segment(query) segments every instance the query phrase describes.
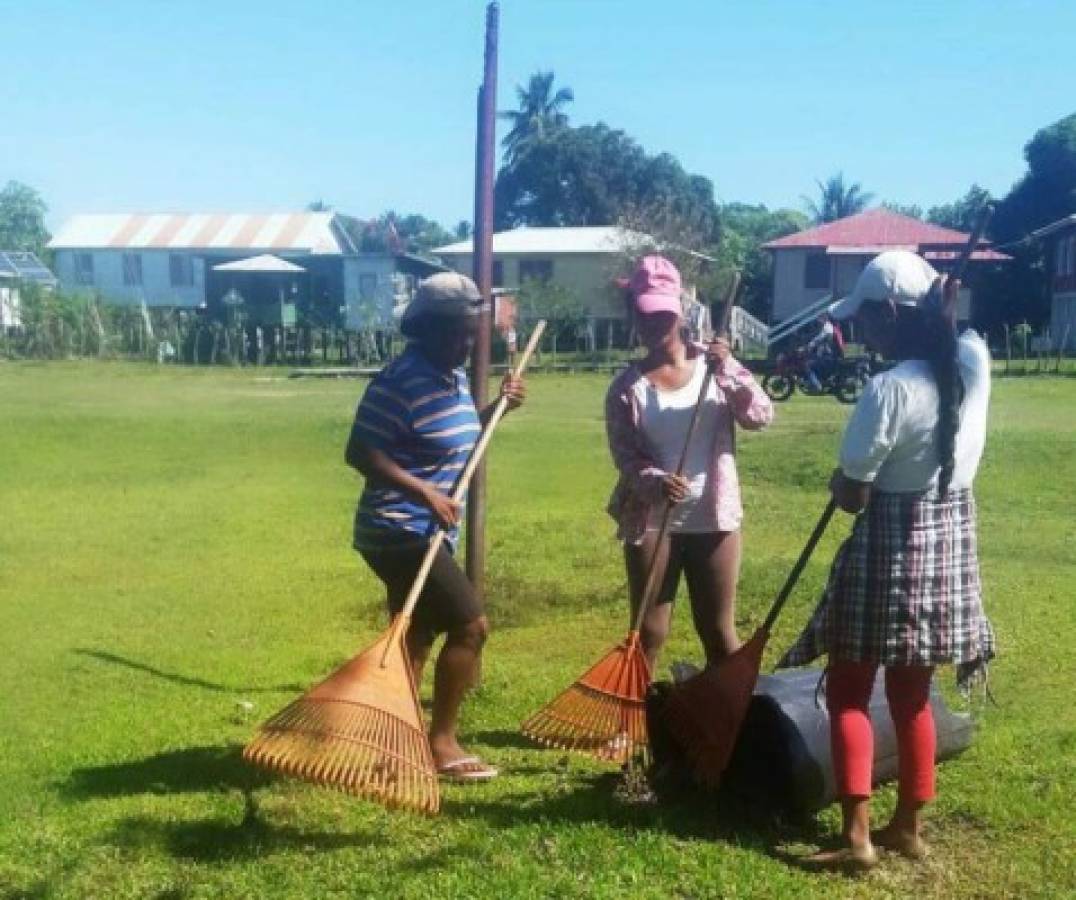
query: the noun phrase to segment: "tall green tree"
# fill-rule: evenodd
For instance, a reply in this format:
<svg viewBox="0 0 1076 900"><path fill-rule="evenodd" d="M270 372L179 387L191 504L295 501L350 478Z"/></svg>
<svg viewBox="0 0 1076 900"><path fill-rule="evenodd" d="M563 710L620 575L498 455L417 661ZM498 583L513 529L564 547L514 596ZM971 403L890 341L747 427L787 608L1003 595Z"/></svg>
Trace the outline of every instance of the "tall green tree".
<svg viewBox="0 0 1076 900"><path fill-rule="evenodd" d="M436 221L416 213L402 214L390 210L373 219L364 220L344 215L338 216L349 236L362 252L410 252L427 253L436 247L453 242L455 236Z"/></svg>
<svg viewBox="0 0 1076 900"><path fill-rule="evenodd" d="M745 309L763 321L768 321L771 313L773 286L773 253L762 249L762 244L804 229L810 224L807 216L801 211L789 209L770 210L764 205L729 203L720 208L722 236L718 254L720 272L740 271L742 278L742 289L741 303ZM720 299L723 287L715 285L707 299Z"/></svg>
<svg viewBox="0 0 1076 900"><path fill-rule="evenodd" d="M1044 324L1050 316L1049 279L1046 273L1045 247L1042 242L1029 238L1034 231L1054 221L1076 212L1076 112L1039 130L1025 146L1026 172L1005 197L998 201L989 232L991 238L1014 258L1011 263L1001 266L984 285L977 313L978 324L986 328L994 328L1002 322L1014 323L1026 320L1036 326Z"/></svg>
<svg viewBox="0 0 1076 900"><path fill-rule="evenodd" d="M924 217L923 209L919 206L915 204L902 204L897 202L885 201L882 205L884 208L892 212L909 217L922 220Z"/></svg>
<svg viewBox="0 0 1076 900"><path fill-rule="evenodd" d="M39 193L34 189L18 181L9 181L0 193L0 250L30 251L44 257L50 236L45 224L45 217L48 207Z"/></svg>
<svg viewBox="0 0 1076 900"><path fill-rule="evenodd" d="M927 221L940 226L960 231L969 232L974 228L978 216L982 208L993 199L989 191L974 183L963 196L954 202L932 207L927 211Z"/></svg>
<svg viewBox="0 0 1076 900"><path fill-rule="evenodd" d="M537 142L547 138L568 125L568 116L564 110L574 99L574 93L570 87L562 87L554 90L555 74L551 71L533 73L525 86L516 85L518 109L498 112L499 117L511 123L511 128L502 140L506 161L512 162Z"/></svg>
<svg viewBox="0 0 1076 900"><path fill-rule="evenodd" d="M715 244L720 234L719 216L709 179L688 173L671 154L648 155L639 144L622 131L601 124L563 129L533 144L526 153L501 168L496 183L497 226L503 228L523 225L546 226L597 226L623 224L625 219L678 223L680 232L696 234L699 245Z"/></svg>
<svg viewBox="0 0 1076 900"><path fill-rule="evenodd" d="M549 325L547 335L555 357L559 344L574 346L587 321L587 307L577 293L563 286L538 280L527 280L521 285L517 297L523 320L530 325L540 319L548 319Z"/></svg>
<svg viewBox="0 0 1076 900"><path fill-rule="evenodd" d="M826 223L864 211L870 203L874 195L864 191L859 183L846 183L843 172L831 176L824 181L816 180L819 192L817 200L804 196L803 200L808 213L815 224Z"/></svg>
<svg viewBox="0 0 1076 900"><path fill-rule="evenodd" d="M1003 242L1019 240L1039 228L1076 211L1076 113L1038 131L1025 147L1024 155L1028 165L1027 172L998 204L993 223L993 229L997 239Z"/></svg>

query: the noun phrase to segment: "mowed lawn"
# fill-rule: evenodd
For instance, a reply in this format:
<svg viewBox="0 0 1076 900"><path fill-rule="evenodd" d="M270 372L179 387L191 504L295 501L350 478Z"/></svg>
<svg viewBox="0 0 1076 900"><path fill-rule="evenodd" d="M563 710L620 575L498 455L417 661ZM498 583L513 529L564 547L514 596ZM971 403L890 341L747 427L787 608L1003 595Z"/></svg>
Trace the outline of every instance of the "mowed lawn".
<svg viewBox="0 0 1076 900"><path fill-rule="evenodd" d="M489 524L491 637L481 687L465 708L464 735L469 745L503 767L492 785L447 788L439 818L393 813L337 793L263 775L244 766L238 752L259 723L366 644L385 624L380 588L350 548L351 517L361 481L342 462L343 445L362 381L286 380L280 373L64 363L0 365L0 895L43 897L656 897L1062 897L1076 893L1076 378L997 379L986 459L978 487L983 575L1002 653L991 673L998 706L974 705L981 729L971 750L940 768L940 798L929 814L933 858L921 867L892 858L865 879L809 874L788 865L774 851L807 849L837 827L832 808L807 830L723 815L709 801L666 807L626 804L614 796L607 767L532 747L517 735L518 724L622 636L626 626L624 577L604 504L613 481L601 421L602 376L534 376L528 408L507 419L493 446ZM799 397L780 407L774 427L739 442L748 519L739 613L744 634L758 623L818 515L847 407ZM769 644L768 666L802 626L849 521L842 516L823 543ZM681 611L665 661L699 656L687 615ZM891 787L878 795L880 815L894 803Z"/></svg>

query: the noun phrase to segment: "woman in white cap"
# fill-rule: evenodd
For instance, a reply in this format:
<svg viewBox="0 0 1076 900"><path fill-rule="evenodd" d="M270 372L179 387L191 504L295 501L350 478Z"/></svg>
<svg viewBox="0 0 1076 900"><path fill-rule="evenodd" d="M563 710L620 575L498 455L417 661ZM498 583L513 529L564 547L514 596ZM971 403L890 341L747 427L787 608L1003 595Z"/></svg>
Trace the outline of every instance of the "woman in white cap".
<svg viewBox="0 0 1076 900"><path fill-rule="evenodd" d="M893 251L880 254L863 270L851 295L832 308L836 319L853 318L867 346L898 364L871 379L849 420L830 488L840 508L856 516L852 533L835 558L824 595L809 624L779 665L801 665L827 653L826 699L830 715L832 755L843 816L842 847L808 858L814 865L868 868L877 862L876 845L920 859L928 852L921 836L921 808L935 795L935 733L929 694L934 666L955 663L961 684L981 674L994 654L994 635L983 611L976 547L976 512L971 487L984 448L990 384L990 357L985 343L971 330L958 337L943 309L943 292L951 300L957 283L944 283L932 267L913 252ZM885 688L898 742L898 802L890 824L877 833L870 832L873 744L869 700L879 665L885 668Z"/></svg>
<svg viewBox="0 0 1076 900"><path fill-rule="evenodd" d="M463 367L473 346L482 299L472 280L455 273L440 273L421 282L401 321L401 330L409 340L406 350L371 381L359 405L345 453L346 461L366 477L355 519L353 544L387 588L389 611L398 613L416 576L431 535L438 528L446 529L447 539L434 562L406 638L417 686L437 634L446 636L435 666L430 741L435 764L441 776L460 781L484 781L497 775L496 769L462 749L457 738L458 713L465 693L475 680L481 650L489 632L488 620L469 580L453 558L463 508L449 497L493 405L480 413L474 406ZM525 391L522 381L508 376L500 387L512 410L523 402Z"/></svg>
<svg viewBox="0 0 1076 900"><path fill-rule="evenodd" d="M734 607L740 562L742 506L734 453L734 424L753 430L764 428L772 419L772 404L747 370L731 356L727 340L722 336L708 346L684 342L680 275L674 264L659 255L641 258L628 284L635 326L647 355L616 377L607 394L605 408L608 444L620 477L607 509L618 524L618 537L623 543L633 611L638 609L652 554L664 571L660 593L644 617L640 638L652 671L671 624L672 606L682 572L686 579L695 627L710 663L738 649ZM683 476L675 475L693 410L703 385L708 362L715 371L688 454ZM675 505L668 539L658 548L656 539L666 500Z"/></svg>

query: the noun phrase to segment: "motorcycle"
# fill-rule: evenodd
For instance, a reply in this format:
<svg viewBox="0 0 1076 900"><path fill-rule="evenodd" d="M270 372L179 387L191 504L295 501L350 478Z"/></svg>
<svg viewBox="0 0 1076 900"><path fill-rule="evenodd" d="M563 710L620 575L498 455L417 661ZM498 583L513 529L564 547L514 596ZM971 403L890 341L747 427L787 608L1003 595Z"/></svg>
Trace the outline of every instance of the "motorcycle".
<svg viewBox="0 0 1076 900"><path fill-rule="evenodd" d="M857 402L871 374L870 360L866 357L829 360L827 364L814 367L819 386L815 386L808 374L810 360L804 349L778 354L773 371L763 377L762 388L773 401L782 402L789 399L797 388L808 396L834 395L841 403L852 404Z"/></svg>

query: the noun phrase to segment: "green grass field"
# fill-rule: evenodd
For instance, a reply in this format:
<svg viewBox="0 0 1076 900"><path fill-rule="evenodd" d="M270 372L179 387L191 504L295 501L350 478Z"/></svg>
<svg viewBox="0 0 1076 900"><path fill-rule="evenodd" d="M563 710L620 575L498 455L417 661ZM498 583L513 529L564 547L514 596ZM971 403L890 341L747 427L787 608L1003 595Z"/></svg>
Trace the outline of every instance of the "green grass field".
<svg viewBox="0 0 1076 900"><path fill-rule="evenodd" d="M66 364L0 364L0 681L0 895L37 897L670 897L1058 897L1076 894L1076 705L1073 701L1076 643L1076 379L998 379L990 439L979 486L982 569L1001 650L991 678L999 706L976 706L981 728L972 750L940 768L940 797L928 820L935 856L919 867L892 858L863 880L803 873L778 857L832 834L838 819L831 808L806 830L732 818L704 803L667 807L625 805L614 797L602 765L531 747L517 735L517 724L622 635L627 621L619 549L603 509L613 476L603 441L601 376L535 376L528 408L507 420L495 441L491 469L489 593L493 626L481 687L465 708L464 738L503 769L492 785L447 788L438 819L391 813L334 792L264 776L242 764L238 753L258 723L366 644L384 625L380 588L349 547L351 515L361 483L342 463L343 445L361 382L292 381L261 372ZM826 500L823 492L847 409L827 401L798 398L780 407L772 430L740 441L748 516L739 615L745 633L758 622ZM806 619L848 520L844 517L828 535L770 641L769 666ZM688 617L680 614L666 659L698 657ZM892 806L892 788L878 794L880 816Z"/></svg>

